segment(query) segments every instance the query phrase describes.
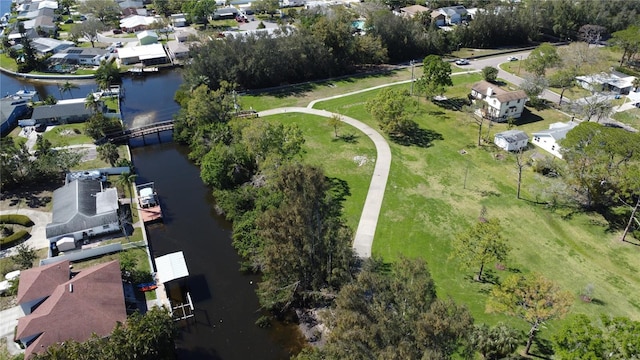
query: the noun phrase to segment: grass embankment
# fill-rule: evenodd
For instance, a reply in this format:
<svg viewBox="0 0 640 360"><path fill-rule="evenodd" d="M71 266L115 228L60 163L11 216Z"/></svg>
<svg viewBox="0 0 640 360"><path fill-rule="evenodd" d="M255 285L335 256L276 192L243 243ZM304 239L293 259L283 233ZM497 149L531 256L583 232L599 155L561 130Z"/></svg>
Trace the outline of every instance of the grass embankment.
<svg viewBox="0 0 640 360"><path fill-rule="evenodd" d="M636 108L629 110L628 111L614 113L611 117L616 120L629 125L636 129L640 129L640 109Z"/></svg>
<svg viewBox="0 0 640 360"><path fill-rule="evenodd" d="M488 293L493 285L489 283L480 284L471 280L472 271L461 271L458 261L449 258L453 238L476 221L483 205L487 210L487 216L500 219L504 229L504 235L512 248L506 271L498 271L490 264L489 275L497 280L512 273L540 272L576 295L572 313L583 313L594 319L601 314L627 316L638 321L640 317L640 301L628 295L640 292L640 254L635 246L619 242L619 231L611 231L601 215L560 207L553 208L535 203L549 198L544 194L562 180L543 178L526 167L523 175L522 200L516 199L517 172L513 156L490 145L476 147L477 127L464 113L452 111L423 101L422 112L413 118L420 126L442 136L442 140L436 140L427 148L401 146L390 142L393 158L391 171L373 246L373 254L391 262L400 256L421 257L427 260L441 297L449 296L469 307L477 321L492 323L506 321L524 329L524 322L501 315L487 314L485 308ZM376 95L378 90L329 101L318 103L316 107L348 115L379 128L364 107L366 101ZM527 112L517 128L528 132L547 128L550 123L568 119L553 110ZM446 92L449 98L467 94L471 82L477 79L474 75L453 78L458 85ZM578 296L588 284L594 284L596 302L582 303ZM492 134L507 129L506 124L495 124L491 129L483 128ZM548 337L562 322L551 322L551 331L543 330L542 336ZM535 152L545 154L542 150L530 149L526 153L527 158Z"/></svg>
<svg viewBox="0 0 640 360"><path fill-rule="evenodd" d="M335 137L334 129L328 123L328 118L303 114L281 114L262 118L263 121L287 124L294 123L302 130L305 138L303 162L324 168L326 176L344 181L348 186L349 193L344 204L344 216L350 228L355 232L362 210L375 164L376 152L373 142L365 135L349 125L343 123L338 129L338 138Z"/></svg>

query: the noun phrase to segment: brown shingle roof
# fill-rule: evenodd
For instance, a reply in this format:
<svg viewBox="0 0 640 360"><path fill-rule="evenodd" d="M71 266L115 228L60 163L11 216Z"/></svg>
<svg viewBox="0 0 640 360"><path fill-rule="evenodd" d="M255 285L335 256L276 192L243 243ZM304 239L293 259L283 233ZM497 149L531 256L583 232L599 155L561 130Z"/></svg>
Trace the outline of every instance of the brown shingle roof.
<svg viewBox="0 0 640 360"><path fill-rule="evenodd" d="M16 338L21 339L40 334L25 350L25 360L33 353L42 351L52 344L61 342L71 339L82 342L88 340L94 332L101 337L109 335L115 327L117 322L123 322L127 319L119 261L115 260L82 271L73 278L57 286L49 298L32 313L19 319Z"/></svg>
<svg viewBox="0 0 640 360"><path fill-rule="evenodd" d="M18 304L49 296L57 286L69 280L70 274L69 266L70 262L66 259L65 261L26 270L21 273L18 290L17 300Z"/></svg>
<svg viewBox="0 0 640 360"><path fill-rule="evenodd" d="M514 100L522 99L526 99L527 97L526 93L522 90L518 90L516 91L512 91L501 94L496 95L496 99L500 102L502 103Z"/></svg>

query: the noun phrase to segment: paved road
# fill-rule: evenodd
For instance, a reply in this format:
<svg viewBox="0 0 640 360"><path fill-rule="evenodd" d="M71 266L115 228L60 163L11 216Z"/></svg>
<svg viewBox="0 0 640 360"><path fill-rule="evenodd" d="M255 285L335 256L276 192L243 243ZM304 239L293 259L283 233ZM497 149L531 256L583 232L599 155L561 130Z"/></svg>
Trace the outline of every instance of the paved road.
<svg viewBox="0 0 640 360"><path fill-rule="evenodd" d="M6 339L6 347L10 354L13 355L23 352L13 341L14 331L15 326L16 328L19 318L25 315L19 306L17 306L1 311L0 312L0 337Z"/></svg>
<svg viewBox="0 0 640 360"><path fill-rule="evenodd" d="M520 62L527 58L531 51L525 51L507 54L501 54L494 57L489 57L476 60L471 60L469 65L460 67L465 68L469 67L477 70L481 70L488 65L499 69L498 77L503 79L519 87L523 83L524 79L505 71L500 68L500 64L508 62L507 58L513 56L519 59ZM558 103L560 100L560 95L549 90L544 90L541 97L554 103ZM563 102L569 102L569 99L563 97Z"/></svg>
<svg viewBox="0 0 640 360"><path fill-rule="evenodd" d="M25 241L25 243L35 249L48 248L49 244L46 238L46 225L52 221L52 213L28 209L13 209L9 208L0 210L0 215L11 214L19 214L28 216L34 223L30 233L31 237ZM0 250L0 258L15 255L15 247Z"/></svg>
<svg viewBox="0 0 640 360"><path fill-rule="evenodd" d="M383 200L390 169L391 159L392 158L390 148L385 138L374 129L358 120L342 115L322 110L300 107L287 107L283 108L272 109L259 112L260 117L278 114L289 113L303 113L321 116L329 118L335 115L339 116L342 121L360 130L373 141L377 152L377 157L371 181L361 216L355 236L353 246L355 253L362 258L369 258L371 254L372 245ZM341 96L347 96L347 94Z"/></svg>

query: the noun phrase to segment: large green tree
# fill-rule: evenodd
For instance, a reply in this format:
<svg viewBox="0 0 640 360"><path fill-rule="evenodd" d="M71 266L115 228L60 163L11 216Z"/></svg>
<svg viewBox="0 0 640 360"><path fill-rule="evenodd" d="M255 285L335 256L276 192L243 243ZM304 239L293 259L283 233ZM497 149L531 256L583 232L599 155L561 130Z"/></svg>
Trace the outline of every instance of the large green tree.
<svg viewBox="0 0 640 360"><path fill-rule="evenodd" d="M544 43L531 51L531 52L526 60L524 60L525 69L537 76L544 77L548 69L559 64L561 60L558 54L556 47L548 43Z"/></svg>
<svg viewBox="0 0 640 360"><path fill-rule="evenodd" d="M108 143L101 145L96 148L99 158L104 161L108 163L112 166L114 166L120 156L118 150L117 146L111 143Z"/></svg>
<svg viewBox="0 0 640 360"><path fill-rule="evenodd" d="M117 84L121 82L121 76L119 70L114 62L102 61L95 74L95 80L101 90L102 89L107 90L113 84Z"/></svg>
<svg viewBox="0 0 640 360"><path fill-rule="evenodd" d="M336 307L333 311L328 325L331 330L326 346L320 351L321 358L334 359L448 359L461 348L472 329L473 319L466 308L450 300L441 300L436 298L435 286L424 260L402 258L391 266L391 271L387 272L381 262L369 260L354 282L343 286L336 300Z"/></svg>
<svg viewBox="0 0 640 360"><path fill-rule="evenodd" d="M95 43L98 39L98 34L106 28L105 24L101 20L97 19L88 19L83 22L79 23L73 25L71 29L71 35L78 39L83 38L89 41L92 47L95 47Z"/></svg>
<svg viewBox="0 0 640 360"><path fill-rule="evenodd" d="M571 293L561 290L558 285L539 274L531 274L529 275L513 275L508 277L499 285L493 288L486 307L488 311L517 317L525 321L531 326L529 332L524 353L528 354L539 330L547 321L565 316L574 300Z"/></svg>
<svg viewBox="0 0 640 360"><path fill-rule="evenodd" d="M394 137L399 137L408 133L416 127L415 122L409 118L411 114L415 109L415 101L409 97L409 93L405 90L397 90L389 88L385 88L378 93L375 97L366 102L366 108L377 121L381 129L386 133Z"/></svg>
<svg viewBox="0 0 640 360"><path fill-rule="evenodd" d="M523 340L523 335L522 331L513 328L503 323L499 323L491 327L485 324L476 325L470 336L469 345L475 350L481 354L485 360L497 360L506 358L515 352L518 346L522 344Z"/></svg>
<svg viewBox="0 0 640 360"><path fill-rule="evenodd" d="M105 116L101 111L92 115L85 123L85 133L93 139L96 140L102 139L106 134L114 132L122 131L123 128L122 123L119 119ZM93 98L92 94L89 95Z"/></svg>
<svg viewBox="0 0 640 360"><path fill-rule="evenodd" d="M483 281L482 276L485 265L493 261L502 261L506 260L510 248L506 241L501 235L503 230L498 219L481 219L475 225L466 231L457 235L453 243L453 251L450 258L455 258L460 260L460 264L465 268L475 267L479 269L475 278L478 281Z"/></svg>
<svg viewBox="0 0 640 360"><path fill-rule="evenodd" d="M451 78L451 67L449 63L444 61L437 55L428 55L423 62L423 76L418 79L415 85L417 92L425 95L427 99L431 99L436 95L442 95L444 92L446 87L453 85Z"/></svg>
<svg viewBox="0 0 640 360"><path fill-rule="evenodd" d="M271 184L271 191L280 195L282 200L278 206L267 210L257 219L258 233L265 243L262 251L263 263L263 279L258 288L259 299L264 307L278 312L284 311L294 305L323 303L332 298L339 288L351 278L351 268L353 261L353 255L351 247L352 235L341 216L340 203L335 201L329 191L331 185L320 169L311 166L298 164L289 164L282 167Z"/></svg>
<svg viewBox="0 0 640 360"><path fill-rule="evenodd" d="M640 51L640 26L636 25L632 25L625 29L613 33L612 35L611 42L616 46L623 50L623 53L620 62L621 67L625 60L629 61L634 55Z"/></svg>
<svg viewBox="0 0 640 360"><path fill-rule="evenodd" d="M112 0L85 0L81 2L80 1L79 10L86 14L91 14L97 19L101 22L106 25L117 20L121 13L121 10L116 1Z"/></svg>

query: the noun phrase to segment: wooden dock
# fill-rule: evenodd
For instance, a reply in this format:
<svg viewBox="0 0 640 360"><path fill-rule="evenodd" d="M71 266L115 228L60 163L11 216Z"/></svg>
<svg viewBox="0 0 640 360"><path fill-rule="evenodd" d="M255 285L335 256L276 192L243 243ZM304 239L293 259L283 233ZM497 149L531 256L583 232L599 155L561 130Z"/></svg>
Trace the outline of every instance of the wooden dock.
<svg viewBox="0 0 640 360"><path fill-rule="evenodd" d="M162 220L162 212L159 204L158 206L149 207L145 208L141 207L139 209L142 219L145 224L150 223L157 222Z"/></svg>

